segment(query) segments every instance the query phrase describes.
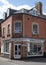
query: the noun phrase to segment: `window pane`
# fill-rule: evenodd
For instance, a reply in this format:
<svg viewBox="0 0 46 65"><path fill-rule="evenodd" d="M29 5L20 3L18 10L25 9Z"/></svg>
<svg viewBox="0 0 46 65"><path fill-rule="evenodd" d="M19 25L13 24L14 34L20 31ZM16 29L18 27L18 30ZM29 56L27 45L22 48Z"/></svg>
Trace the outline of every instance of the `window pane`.
<svg viewBox="0 0 46 65"><path fill-rule="evenodd" d="M28 43L28 55L32 55L32 43Z"/></svg>
<svg viewBox="0 0 46 65"><path fill-rule="evenodd" d="M38 45L38 54L42 54L42 45Z"/></svg>
<svg viewBox="0 0 46 65"><path fill-rule="evenodd" d="M30 50L26 50L29 52L27 52L29 56L32 55L42 55L43 53L43 47L41 43L40 44L38 43L27 43L31 45L27 45L30 47L26 47Z"/></svg>
<svg viewBox="0 0 46 65"><path fill-rule="evenodd" d="M36 55L37 53L37 44L34 44L32 50L33 48L33 55Z"/></svg>
<svg viewBox="0 0 46 65"><path fill-rule="evenodd" d="M10 23L8 26L8 34L10 34Z"/></svg>
<svg viewBox="0 0 46 65"><path fill-rule="evenodd" d="M9 52L9 43L4 43L4 52Z"/></svg>
<svg viewBox="0 0 46 65"><path fill-rule="evenodd" d="M16 50L15 55L17 55L17 51Z"/></svg>
<svg viewBox="0 0 46 65"><path fill-rule="evenodd" d="M33 33L36 33L37 35L38 31L38 27L35 23L33 26Z"/></svg>
<svg viewBox="0 0 46 65"><path fill-rule="evenodd" d="M18 55L21 55L21 52L19 50Z"/></svg>
<svg viewBox="0 0 46 65"><path fill-rule="evenodd" d="M16 24L15 22L15 27L20 27L21 25L20 21L19 23L18 21Z"/></svg>
<svg viewBox="0 0 46 65"><path fill-rule="evenodd" d="M5 34L5 28L3 28L3 37Z"/></svg>
<svg viewBox="0 0 46 65"><path fill-rule="evenodd" d="M20 33L21 31L21 23L20 22L16 22L15 25L15 33Z"/></svg>
<svg viewBox="0 0 46 65"><path fill-rule="evenodd" d="M17 45L15 45L15 51L17 51Z"/></svg>

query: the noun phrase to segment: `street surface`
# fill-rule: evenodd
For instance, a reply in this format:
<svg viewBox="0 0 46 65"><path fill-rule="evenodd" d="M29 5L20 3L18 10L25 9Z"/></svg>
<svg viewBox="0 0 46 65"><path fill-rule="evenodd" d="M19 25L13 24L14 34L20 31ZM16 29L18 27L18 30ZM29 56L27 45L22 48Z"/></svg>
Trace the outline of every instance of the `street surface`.
<svg viewBox="0 0 46 65"><path fill-rule="evenodd" d="M0 57L0 65L46 65L46 58L32 58L24 60L13 60L5 58Z"/></svg>

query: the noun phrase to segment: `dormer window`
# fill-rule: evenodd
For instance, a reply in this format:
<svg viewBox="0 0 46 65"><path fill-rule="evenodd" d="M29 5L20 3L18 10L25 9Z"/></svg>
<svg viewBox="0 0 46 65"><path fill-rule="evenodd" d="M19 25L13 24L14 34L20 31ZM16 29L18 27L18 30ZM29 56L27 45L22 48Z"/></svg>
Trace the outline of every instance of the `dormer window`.
<svg viewBox="0 0 46 65"><path fill-rule="evenodd" d="M10 13L10 9L8 7L7 13L7 17L8 17Z"/></svg>
<svg viewBox="0 0 46 65"><path fill-rule="evenodd" d="M8 13L4 12L3 17L3 19L6 19L7 18L7 14Z"/></svg>
<svg viewBox="0 0 46 65"><path fill-rule="evenodd" d="M21 9L22 14L24 11L24 9Z"/></svg>
<svg viewBox="0 0 46 65"><path fill-rule="evenodd" d="M39 14L39 13L36 8L33 8L33 9L29 11L29 13L35 16L38 16Z"/></svg>
<svg viewBox="0 0 46 65"><path fill-rule="evenodd" d="M27 9L22 8L20 11L22 13L27 13Z"/></svg>

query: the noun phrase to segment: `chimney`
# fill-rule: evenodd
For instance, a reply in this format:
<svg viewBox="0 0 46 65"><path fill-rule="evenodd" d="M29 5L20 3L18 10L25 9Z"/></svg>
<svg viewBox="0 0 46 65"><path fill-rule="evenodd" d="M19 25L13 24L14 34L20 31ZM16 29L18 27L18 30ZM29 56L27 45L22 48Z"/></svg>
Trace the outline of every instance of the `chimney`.
<svg viewBox="0 0 46 65"><path fill-rule="evenodd" d="M35 4L37 5L35 6L39 14L42 15L42 4L43 3L39 2Z"/></svg>

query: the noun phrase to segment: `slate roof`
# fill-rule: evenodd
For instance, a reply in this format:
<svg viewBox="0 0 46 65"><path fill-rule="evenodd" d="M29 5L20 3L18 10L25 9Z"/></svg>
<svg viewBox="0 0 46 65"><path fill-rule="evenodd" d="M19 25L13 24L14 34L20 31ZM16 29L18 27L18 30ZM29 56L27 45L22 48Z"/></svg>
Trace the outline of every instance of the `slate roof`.
<svg viewBox="0 0 46 65"><path fill-rule="evenodd" d="M21 13L29 14L34 16L38 16L38 17L46 19L46 15L42 15L44 14L40 15L35 7L29 10L23 8L19 10L16 10L10 9L10 14L9 15Z"/></svg>
<svg viewBox="0 0 46 65"><path fill-rule="evenodd" d="M3 21L3 19L0 19L0 23L4 22Z"/></svg>
<svg viewBox="0 0 46 65"><path fill-rule="evenodd" d="M12 15L21 14L21 13L31 15L38 17L45 19L46 19L46 15L42 15L44 14L40 15L35 7L31 8L33 9L28 10L23 8L19 10L16 10L9 8L8 7L9 11L9 16L7 17L6 18L6 19L2 20L4 19L0 19L0 23L1 22L5 21L8 17ZM7 12L6 11L6 13L7 13Z"/></svg>

